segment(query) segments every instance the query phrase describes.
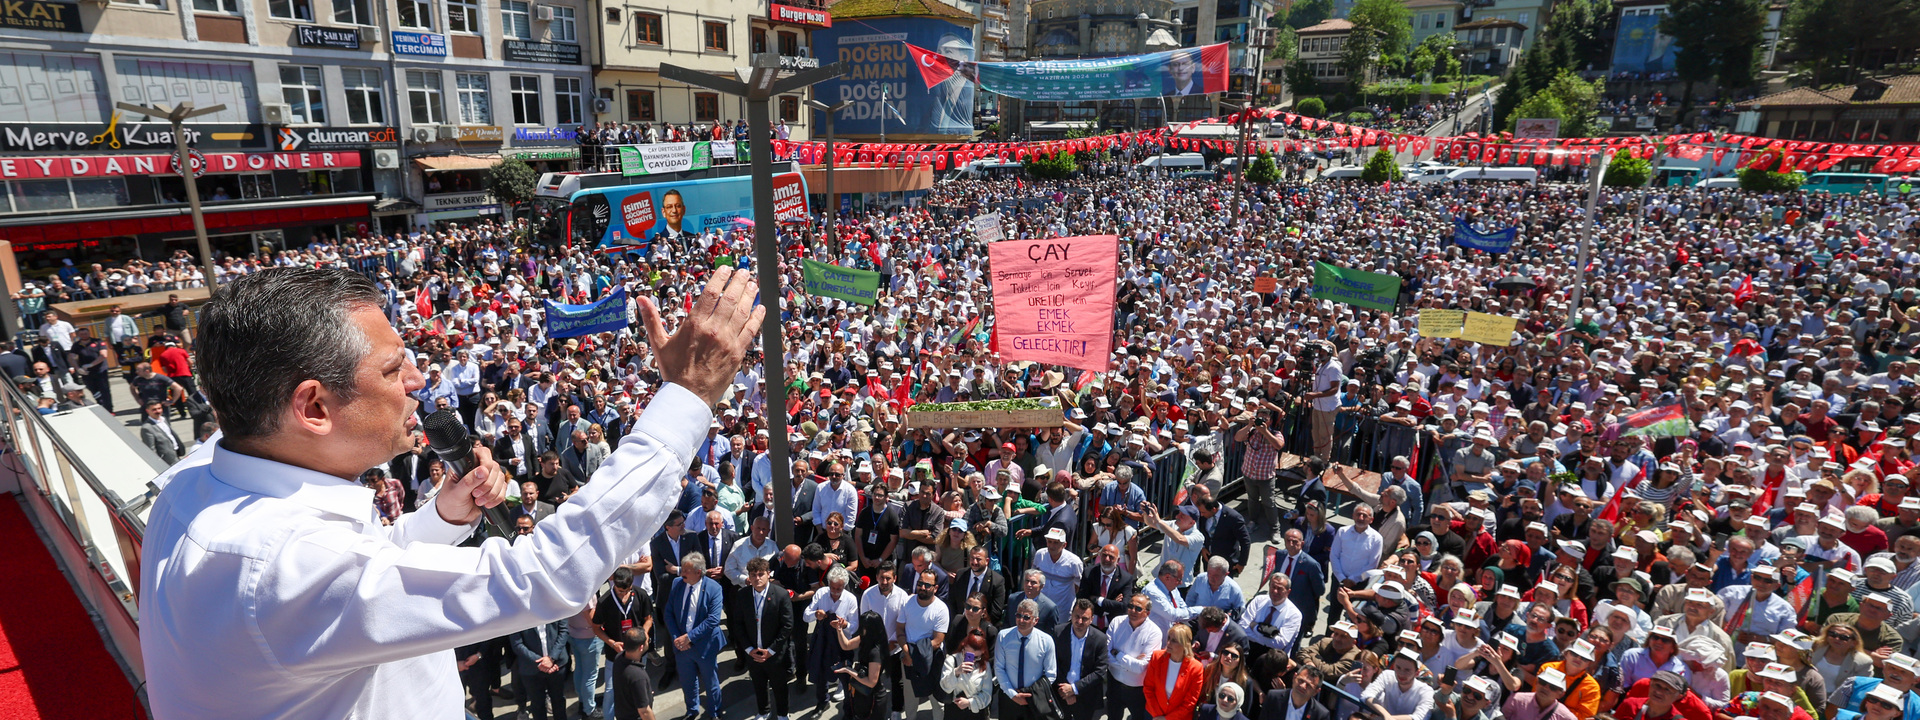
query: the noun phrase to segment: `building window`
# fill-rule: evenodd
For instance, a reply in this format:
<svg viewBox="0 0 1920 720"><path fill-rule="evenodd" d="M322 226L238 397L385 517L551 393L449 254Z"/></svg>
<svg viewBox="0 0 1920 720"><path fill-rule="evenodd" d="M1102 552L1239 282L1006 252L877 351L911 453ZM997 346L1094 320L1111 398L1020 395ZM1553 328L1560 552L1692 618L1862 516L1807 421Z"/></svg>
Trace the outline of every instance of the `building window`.
<svg viewBox="0 0 1920 720"><path fill-rule="evenodd" d="M531 22L529 3L516 0L503 0L502 5L503 26L501 31L505 37L527 40L532 39Z"/></svg>
<svg viewBox="0 0 1920 720"><path fill-rule="evenodd" d="M798 42L798 34L789 32L780 32L778 35L778 43L779 53L784 56L800 56L800 50Z"/></svg>
<svg viewBox="0 0 1920 720"><path fill-rule="evenodd" d="M165 0L111 0L117 4L124 4L164 9L168 7Z"/></svg>
<svg viewBox="0 0 1920 720"><path fill-rule="evenodd" d="M550 24L550 38L556 42L575 42L577 38L576 12L575 8L560 6L551 6L554 13L554 18Z"/></svg>
<svg viewBox="0 0 1920 720"><path fill-rule="evenodd" d="M784 122L798 122L799 114L800 102L799 98L791 96L781 96L779 99L779 119Z"/></svg>
<svg viewBox="0 0 1920 720"><path fill-rule="evenodd" d="M400 27L424 30L432 30L435 9L431 0L396 0L396 6Z"/></svg>
<svg viewBox="0 0 1920 720"><path fill-rule="evenodd" d="M694 93L695 120L705 122L718 120L719 114L719 98L716 93Z"/></svg>
<svg viewBox="0 0 1920 720"><path fill-rule="evenodd" d="M74 209L79 208L102 208L123 206L130 203L125 178L87 178L16 181L0 183L0 213Z"/></svg>
<svg viewBox="0 0 1920 720"><path fill-rule="evenodd" d="M238 0L193 0L194 11L201 12L239 14Z"/></svg>
<svg viewBox="0 0 1920 720"><path fill-rule="evenodd" d="M349 123L354 125L385 124L384 103L380 71L370 68L341 68L342 76L345 89Z"/></svg>
<svg viewBox="0 0 1920 720"><path fill-rule="evenodd" d="M654 90L631 89L626 91L626 117L628 122L651 122L656 120L654 95Z"/></svg>
<svg viewBox="0 0 1920 720"><path fill-rule="evenodd" d="M479 18L480 10L478 0L447 0L448 20L448 30L452 32L471 33L481 33Z"/></svg>
<svg viewBox="0 0 1920 720"><path fill-rule="evenodd" d="M492 125L489 85L489 77L484 73L458 73L456 77L456 86L460 111L460 123L468 125Z"/></svg>
<svg viewBox="0 0 1920 720"><path fill-rule="evenodd" d="M280 70L283 94L283 99L291 108L291 121L295 124L324 124L326 120L324 105L324 90L320 68L308 66L282 66Z"/></svg>
<svg viewBox="0 0 1920 720"><path fill-rule="evenodd" d="M582 107L583 103L582 82L579 78L557 77L554 80L555 89L556 115L555 123L562 126L577 125L583 122Z"/></svg>
<svg viewBox="0 0 1920 720"><path fill-rule="evenodd" d="M337 23L354 25L369 26L373 24L371 11L367 0L332 0L334 7L334 19Z"/></svg>
<svg viewBox="0 0 1920 720"><path fill-rule="evenodd" d="M535 76L512 75L510 79L510 98L512 106L513 122L519 125L543 125L541 111L540 78Z"/></svg>
<svg viewBox="0 0 1920 720"><path fill-rule="evenodd" d="M311 0L269 0L269 12L272 17L310 22L314 21L314 17Z"/></svg>
<svg viewBox="0 0 1920 720"><path fill-rule="evenodd" d="M634 13L634 40L635 44L654 45L662 45L662 19L660 15L648 13Z"/></svg>
<svg viewBox="0 0 1920 720"><path fill-rule="evenodd" d="M704 23L705 50L723 52L728 50L728 28L727 23L709 21Z"/></svg>
<svg viewBox="0 0 1920 720"><path fill-rule="evenodd" d="M763 54L768 52L768 38L766 28L752 27L750 31L751 52L755 54Z"/></svg>
<svg viewBox="0 0 1920 720"><path fill-rule="evenodd" d="M442 96L442 74L436 70L408 70L405 74L407 87L410 122L415 125L431 125L444 124L444 116Z"/></svg>

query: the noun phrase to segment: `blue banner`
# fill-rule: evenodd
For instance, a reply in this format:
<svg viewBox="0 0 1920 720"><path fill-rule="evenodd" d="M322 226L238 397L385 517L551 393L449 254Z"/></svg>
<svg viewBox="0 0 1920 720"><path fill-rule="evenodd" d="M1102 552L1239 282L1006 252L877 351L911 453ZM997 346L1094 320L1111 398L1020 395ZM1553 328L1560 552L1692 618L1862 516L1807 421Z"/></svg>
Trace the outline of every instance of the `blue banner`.
<svg viewBox="0 0 1920 720"><path fill-rule="evenodd" d="M849 103L835 116L836 129L842 138L885 135L899 142L933 142L948 138L971 138L975 131L973 120L976 86L972 78L956 73L929 88L909 51L908 44L932 51L954 62L973 62L976 58L972 40L976 34L971 19L964 25L938 17L896 16L851 21L813 30L810 45L822 64L837 61L847 63L847 73L814 85L814 96L829 104L841 101Z"/></svg>
<svg viewBox="0 0 1920 720"><path fill-rule="evenodd" d="M1504 253L1509 251L1517 235L1518 227L1509 227L1503 230L1491 232L1482 232L1475 229L1464 219L1455 218L1454 242L1461 247L1492 253Z"/></svg>
<svg viewBox="0 0 1920 720"><path fill-rule="evenodd" d="M624 288L616 288L611 294L596 302L584 305L568 305L545 300L548 338L563 338L618 331L627 328L627 298Z"/></svg>

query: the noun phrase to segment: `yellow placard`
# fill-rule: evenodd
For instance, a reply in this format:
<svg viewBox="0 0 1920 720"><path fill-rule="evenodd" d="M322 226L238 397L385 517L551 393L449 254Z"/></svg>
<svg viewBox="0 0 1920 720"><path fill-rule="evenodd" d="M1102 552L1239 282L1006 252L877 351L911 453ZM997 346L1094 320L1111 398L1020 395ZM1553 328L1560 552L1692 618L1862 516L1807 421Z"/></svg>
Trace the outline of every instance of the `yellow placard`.
<svg viewBox="0 0 1920 720"><path fill-rule="evenodd" d="M1459 337L1478 343L1504 347L1512 344L1512 335L1517 322L1515 318L1475 312L1467 312Z"/></svg>
<svg viewBox="0 0 1920 720"><path fill-rule="evenodd" d="M1419 310L1418 327L1420 336L1434 338L1461 338L1467 314L1465 311L1444 309L1424 308Z"/></svg>

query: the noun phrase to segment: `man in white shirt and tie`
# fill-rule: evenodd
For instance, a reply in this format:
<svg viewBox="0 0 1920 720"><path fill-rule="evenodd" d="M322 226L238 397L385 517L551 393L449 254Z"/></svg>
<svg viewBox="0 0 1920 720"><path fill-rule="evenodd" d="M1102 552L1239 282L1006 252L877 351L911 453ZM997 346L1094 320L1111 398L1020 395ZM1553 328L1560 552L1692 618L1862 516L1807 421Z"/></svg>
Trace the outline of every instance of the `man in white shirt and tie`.
<svg viewBox="0 0 1920 720"><path fill-rule="evenodd" d="M1110 625L1108 656L1110 678L1107 701L1107 720L1148 720L1143 684L1147 666L1153 652L1163 648L1163 632L1158 625L1149 621L1152 605L1145 593L1135 593L1127 599L1125 620ZM1122 718L1130 712L1130 718Z"/></svg>
<svg viewBox="0 0 1920 720"><path fill-rule="evenodd" d="M1287 656L1291 655L1301 629L1302 613L1290 600L1292 581L1288 576L1280 572L1274 572L1268 579L1268 592L1255 597L1246 603L1243 616L1251 631L1248 635L1248 641Z"/></svg>
<svg viewBox="0 0 1920 720"><path fill-rule="evenodd" d="M221 286L202 312L197 351L206 393L225 435L204 454L156 479L161 488L142 551L140 628L150 703L155 720L250 718L460 718L465 698L452 649L568 617L588 602L618 564L641 548L663 523L703 425L740 364L764 314L755 282L729 268L716 268L689 315L670 336L649 298L638 301L664 383L635 428L586 487L518 546L492 538L478 547L454 547L471 536L483 509L503 502L509 482L486 448L475 448L468 472L453 480L424 508L386 526L375 518L372 491L356 482L362 473L410 450L423 378L381 310L381 291L361 275L341 269L277 268L247 275ZM222 542L206 544L204 533L217 526Z"/></svg>

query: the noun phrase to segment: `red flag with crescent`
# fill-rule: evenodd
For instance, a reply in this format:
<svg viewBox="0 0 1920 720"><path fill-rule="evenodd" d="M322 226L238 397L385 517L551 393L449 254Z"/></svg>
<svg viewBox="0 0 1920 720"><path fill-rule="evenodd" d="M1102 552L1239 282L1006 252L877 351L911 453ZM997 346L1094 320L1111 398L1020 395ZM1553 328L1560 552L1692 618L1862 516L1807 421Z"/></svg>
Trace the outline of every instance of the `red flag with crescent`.
<svg viewBox="0 0 1920 720"><path fill-rule="evenodd" d="M926 87L931 88L945 81L958 71L959 62L933 51L927 50L910 44L906 44L916 66L919 70Z"/></svg>

